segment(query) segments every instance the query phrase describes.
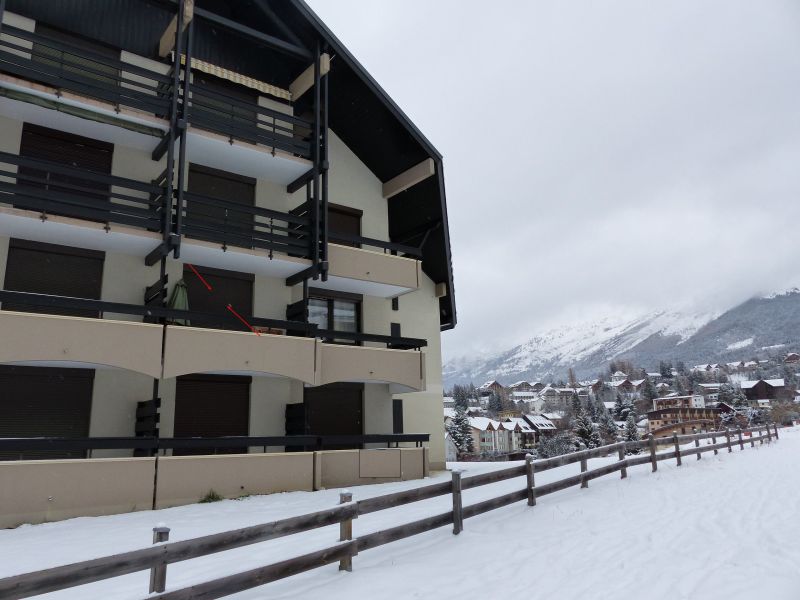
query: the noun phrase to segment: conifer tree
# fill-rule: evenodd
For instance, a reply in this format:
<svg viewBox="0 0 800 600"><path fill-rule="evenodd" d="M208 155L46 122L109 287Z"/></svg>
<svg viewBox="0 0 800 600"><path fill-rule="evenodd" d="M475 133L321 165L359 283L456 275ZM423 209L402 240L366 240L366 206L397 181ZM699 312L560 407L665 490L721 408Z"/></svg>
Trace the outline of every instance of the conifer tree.
<svg viewBox="0 0 800 600"><path fill-rule="evenodd" d="M459 455L474 453L474 445L471 426L469 420L466 410L463 406L458 405L455 410L455 414L448 425L446 429L456 448Z"/></svg>
<svg viewBox="0 0 800 600"><path fill-rule="evenodd" d="M582 410L573 423L573 432L576 438L576 442L580 445L589 449L601 446L602 442L599 431L586 412Z"/></svg>
<svg viewBox="0 0 800 600"><path fill-rule="evenodd" d="M627 442L636 442L640 440L640 437L638 429L636 425L634 414L628 415L628 417L623 435L623 440ZM626 451L627 454L637 454L640 452L640 448L628 448Z"/></svg>

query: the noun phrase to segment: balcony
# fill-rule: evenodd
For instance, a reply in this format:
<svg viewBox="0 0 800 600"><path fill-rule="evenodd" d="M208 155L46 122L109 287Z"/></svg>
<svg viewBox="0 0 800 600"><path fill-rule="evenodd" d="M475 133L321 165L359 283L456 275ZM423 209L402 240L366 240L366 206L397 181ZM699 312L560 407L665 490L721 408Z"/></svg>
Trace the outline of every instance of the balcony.
<svg viewBox="0 0 800 600"><path fill-rule="evenodd" d="M55 34L41 33L32 20L5 12L0 43L0 113L16 119L153 152L163 146L168 132L175 83L172 64L148 59L125 52L117 53L101 48L91 50L58 39ZM244 175L268 178L286 185L309 170L312 153L309 135L313 128L312 122L263 105L257 98L244 101L224 92L191 82L188 87L189 103L184 111L182 82L175 106L188 123L186 160L205 162L213 160L217 167Z"/></svg>
<svg viewBox="0 0 800 600"><path fill-rule="evenodd" d="M161 377L161 346L162 328L158 325L109 320L0 311L0 329L5 339L14 342L0 345L0 363L34 366L73 367L111 367L124 369L157 378Z"/></svg>
<svg viewBox="0 0 800 600"><path fill-rule="evenodd" d="M95 368L105 366L126 369L158 378L170 378L192 373L240 374L285 377L315 386L338 381L388 383L396 393L425 389L424 353L414 350L426 346L426 340L318 329L314 324L244 316L256 331L232 331L203 328L203 323L219 323L221 315L156 306L149 307L87 299L0 290L0 302L42 313L47 311L84 310L96 312L101 319L59 316L22 312L0 311L0 330L16 342L0 349L0 363L27 365ZM108 314L133 315L162 322L153 324L103 319ZM330 344L325 342L332 339L385 344L386 348ZM286 334L255 333L258 329L284 332ZM162 366L162 332L165 324L163 371ZM234 323L247 327L232 315L225 315ZM180 326L167 323L186 323Z"/></svg>
<svg viewBox="0 0 800 600"><path fill-rule="evenodd" d="M298 380L311 385L315 385L315 339L267 334L255 335L251 332L240 332L172 326L167 326L164 353L164 379L192 373L206 373L280 376Z"/></svg>
<svg viewBox="0 0 800 600"><path fill-rule="evenodd" d="M412 350L401 350L329 344L322 344L320 348L320 384L343 382L389 383L393 393L420 391L425 390L424 353Z"/></svg>

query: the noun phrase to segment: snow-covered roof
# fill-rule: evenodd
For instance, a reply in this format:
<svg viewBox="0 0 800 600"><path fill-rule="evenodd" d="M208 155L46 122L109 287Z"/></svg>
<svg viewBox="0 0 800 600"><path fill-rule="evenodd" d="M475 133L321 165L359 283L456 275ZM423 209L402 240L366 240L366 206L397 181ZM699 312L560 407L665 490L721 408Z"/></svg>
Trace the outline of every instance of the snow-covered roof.
<svg viewBox="0 0 800 600"><path fill-rule="evenodd" d="M537 429L544 430L555 430L556 428L555 424L545 415L527 415L527 419L529 419Z"/></svg>
<svg viewBox="0 0 800 600"><path fill-rule="evenodd" d="M541 415L548 419L553 420L558 420L563 418L565 413L561 411L556 411L554 412L544 413Z"/></svg>
<svg viewBox="0 0 800 600"><path fill-rule="evenodd" d="M613 387L618 387L626 383L631 383L627 378L626 379L612 382L609 384Z"/></svg>
<svg viewBox="0 0 800 600"><path fill-rule="evenodd" d="M443 409L444 413L444 418L452 418L456 415L456 410L453 408L448 407L444 407Z"/></svg>
<svg viewBox="0 0 800 600"><path fill-rule="evenodd" d="M472 427L481 431L494 430L499 429L499 422L486 417L469 417L469 422Z"/></svg>
<svg viewBox="0 0 800 600"><path fill-rule="evenodd" d="M500 425L505 429L519 430L522 432L527 433L531 433L534 431L528 423L523 418L517 417L509 417L504 420Z"/></svg>
<svg viewBox="0 0 800 600"><path fill-rule="evenodd" d="M700 383L699 386L705 389L714 390L719 390L722 384L718 383Z"/></svg>
<svg viewBox="0 0 800 600"><path fill-rule="evenodd" d="M661 373L651 372L647 372L646 374L648 377L655 378L661 377Z"/></svg>
<svg viewBox="0 0 800 600"><path fill-rule="evenodd" d="M607 410L613 410L615 406L615 402L612 402L604 401L603 404Z"/></svg>
<svg viewBox="0 0 800 600"><path fill-rule="evenodd" d="M522 380L511 384L507 387L513 388L518 387L523 385L527 385L530 386L531 384L526 381Z"/></svg>
<svg viewBox="0 0 800 600"><path fill-rule="evenodd" d="M642 384L647 380L643 379L640 379L638 380L632 380L631 383L633 385L636 387L640 386Z"/></svg>
<svg viewBox="0 0 800 600"><path fill-rule="evenodd" d="M502 387L500 383L495 380L490 380L481 385L478 389L484 390L496 385Z"/></svg>
<svg viewBox="0 0 800 600"><path fill-rule="evenodd" d="M627 377L627 374L623 372L618 370L612 375L615 377Z"/></svg>
<svg viewBox="0 0 800 600"><path fill-rule="evenodd" d="M784 387L785 383L783 377L778 379L761 380L749 381L743 381L739 384L742 389L752 389L759 381L763 381L767 384L773 387Z"/></svg>
<svg viewBox="0 0 800 600"><path fill-rule="evenodd" d="M665 383L666 382L657 383L655 387L659 389L669 388L670 387L669 384Z"/></svg>
<svg viewBox="0 0 800 600"><path fill-rule="evenodd" d="M511 398L533 398L538 397L539 393L535 392L519 391L515 391L511 393Z"/></svg>

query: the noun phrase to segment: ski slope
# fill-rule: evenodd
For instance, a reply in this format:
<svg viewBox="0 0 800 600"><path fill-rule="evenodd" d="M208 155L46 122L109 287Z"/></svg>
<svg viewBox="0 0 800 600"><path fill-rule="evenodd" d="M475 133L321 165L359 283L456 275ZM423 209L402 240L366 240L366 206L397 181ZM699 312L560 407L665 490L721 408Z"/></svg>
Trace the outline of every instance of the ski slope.
<svg viewBox="0 0 800 600"><path fill-rule="evenodd" d="M779 442L715 455L685 456L681 468L672 461L662 461L656 474L647 465L631 468L625 481L613 475L592 481L588 490L574 488L542 498L535 508L521 503L464 521L466 530L456 537L445 527L360 554L354 560L354 572L345 574L332 565L232 596L238 599L283 599L324 597L328 600L419 598L455 599L520 597L617 599L630 596L651 599L750 600L754 594L773 600L800 598L800 508L800 428L782 430ZM296 492L105 517L87 518L0 531L0 577L146 546L150 541L152 526L162 522L171 527L174 541L327 508L337 503L338 489L312 493ZM169 566L166 591L323 548L338 538L338 525ZM40 597L45 598L79 598L128 599L145 597L148 575L142 572ZM441 512L450 506L447 496L360 517L354 524L354 536ZM466 505L524 486L524 477L463 492ZM355 500L415 486L419 481L352 488ZM577 473L577 464L536 475L539 484ZM510 463L464 463L469 474L507 467ZM616 458L591 460L590 469Z"/></svg>

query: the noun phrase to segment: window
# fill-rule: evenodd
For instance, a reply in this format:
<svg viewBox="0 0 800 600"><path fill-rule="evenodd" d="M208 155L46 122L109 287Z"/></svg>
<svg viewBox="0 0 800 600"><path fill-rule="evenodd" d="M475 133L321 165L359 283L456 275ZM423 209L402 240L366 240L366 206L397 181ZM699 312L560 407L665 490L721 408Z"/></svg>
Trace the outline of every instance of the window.
<svg viewBox="0 0 800 600"><path fill-rule="evenodd" d="M361 331L360 318L362 297L358 295L339 292L329 292L321 290L311 289L310 293L308 314L310 323L314 323L321 329L333 330L339 332L357 333ZM358 344L355 340L337 338L329 341L340 343Z"/></svg>

